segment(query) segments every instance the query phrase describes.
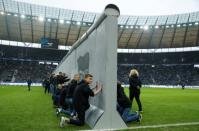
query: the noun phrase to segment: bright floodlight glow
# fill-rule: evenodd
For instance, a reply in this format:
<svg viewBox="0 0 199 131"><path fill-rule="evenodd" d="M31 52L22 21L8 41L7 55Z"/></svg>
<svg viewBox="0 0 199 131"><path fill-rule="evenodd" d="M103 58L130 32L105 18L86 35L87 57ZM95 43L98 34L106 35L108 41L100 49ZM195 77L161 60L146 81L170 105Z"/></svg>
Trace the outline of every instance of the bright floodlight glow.
<svg viewBox="0 0 199 131"><path fill-rule="evenodd" d="M160 27L157 25L154 27L157 29Z"/></svg>
<svg viewBox="0 0 199 131"><path fill-rule="evenodd" d="M191 22L189 25L190 26L192 26Z"/></svg>
<svg viewBox="0 0 199 131"><path fill-rule="evenodd" d="M40 16L38 19L40 21L44 21L44 18Z"/></svg>
<svg viewBox="0 0 199 131"><path fill-rule="evenodd" d="M167 28L169 28L168 24L166 27Z"/></svg>
<svg viewBox="0 0 199 131"><path fill-rule="evenodd" d="M8 13L6 14L9 16L12 14Z"/></svg>
<svg viewBox="0 0 199 131"><path fill-rule="evenodd" d="M130 26L131 29L133 29L133 26Z"/></svg>
<svg viewBox="0 0 199 131"><path fill-rule="evenodd" d="M21 18L25 18L25 15L21 15Z"/></svg>
<svg viewBox="0 0 199 131"><path fill-rule="evenodd" d="M197 22L195 22L195 25L198 25L199 23Z"/></svg>
<svg viewBox="0 0 199 131"><path fill-rule="evenodd" d="M126 26L124 27L127 29L130 27Z"/></svg>
<svg viewBox="0 0 199 131"><path fill-rule="evenodd" d="M16 17L19 15L15 14L13 15Z"/></svg>
<svg viewBox="0 0 199 131"><path fill-rule="evenodd" d="M4 15L4 12L2 10L1 15Z"/></svg>
<svg viewBox="0 0 199 131"><path fill-rule="evenodd" d="M84 21L83 23L84 27L86 24Z"/></svg>
<svg viewBox="0 0 199 131"><path fill-rule="evenodd" d="M66 21L67 25L68 24L72 23L70 21Z"/></svg>
<svg viewBox="0 0 199 131"><path fill-rule="evenodd" d="M171 25L171 28L175 27L173 26L175 25Z"/></svg>
<svg viewBox="0 0 199 131"><path fill-rule="evenodd" d="M46 20L49 22L51 22L51 19L49 18Z"/></svg>
<svg viewBox="0 0 199 131"><path fill-rule="evenodd" d="M144 30L148 30L149 27L146 25L144 26Z"/></svg>
<svg viewBox="0 0 199 131"><path fill-rule="evenodd" d="M59 20L59 21L62 25L64 22L64 20Z"/></svg>
<svg viewBox="0 0 199 131"><path fill-rule="evenodd" d="M123 28L122 24L120 27L121 28Z"/></svg>
<svg viewBox="0 0 199 131"><path fill-rule="evenodd" d="M177 27L180 27L182 25L177 25Z"/></svg>
<svg viewBox="0 0 199 131"><path fill-rule="evenodd" d="M75 24L80 25L81 25L81 22L78 22Z"/></svg>

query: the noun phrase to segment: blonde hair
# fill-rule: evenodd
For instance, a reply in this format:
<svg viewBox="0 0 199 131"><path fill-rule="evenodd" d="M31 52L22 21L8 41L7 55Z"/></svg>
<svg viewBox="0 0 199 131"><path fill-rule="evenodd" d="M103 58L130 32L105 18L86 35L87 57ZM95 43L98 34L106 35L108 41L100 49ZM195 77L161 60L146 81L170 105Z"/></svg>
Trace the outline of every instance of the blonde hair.
<svg viewBox="0 0 199 131"><path fill-rule="evenodd" d="M139 76L139 74L137 70L136 69L132 69L130 72L129 77L134 76Z"/></svg>

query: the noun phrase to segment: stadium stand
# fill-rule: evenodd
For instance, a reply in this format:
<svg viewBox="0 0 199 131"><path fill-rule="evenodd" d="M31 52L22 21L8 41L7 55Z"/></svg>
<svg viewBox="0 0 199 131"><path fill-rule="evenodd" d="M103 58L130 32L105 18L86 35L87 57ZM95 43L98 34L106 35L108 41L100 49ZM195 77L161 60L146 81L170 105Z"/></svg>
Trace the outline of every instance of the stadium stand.
<svg viewBox="0 0 199 131"><path fill-rule="evenodd" d="M33 82L37 83L41 83L43 79L47 78L49 74L50 73L54 70L56 66L54 65L43 64L39 64L39 62L35 61L27 61L9 60L1 60L0 65L1 68L0 77L1 78L0 81L7 82L26 82L29 77L31 78Z"/></svg>
<svg viewBox="0 0 199 131"><path fill-rule="evenodd" d="M198 82L199 74L199 68L197 68L192 65L173 65L169 64L161 65L153 65L147 64L149 65L118 65L118 78L121 82L125 84L128 83L128 75L131 69L133 68L137 69L140 73L141 74L140 77L144 85L181 85L182 83L188 85L199 85L199 80Z"/></svg>

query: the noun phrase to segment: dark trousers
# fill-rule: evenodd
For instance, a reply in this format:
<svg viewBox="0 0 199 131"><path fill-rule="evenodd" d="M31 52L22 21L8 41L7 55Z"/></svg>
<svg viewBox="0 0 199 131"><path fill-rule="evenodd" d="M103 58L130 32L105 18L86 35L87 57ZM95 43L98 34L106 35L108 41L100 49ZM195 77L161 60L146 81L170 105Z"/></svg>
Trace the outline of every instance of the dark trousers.
<svg viewBox="0 0 199 131"><path fill-rule="evenodd" d="M85 114L86 110L78 110L80 111L76 111L78 116L77 119L70 119L70 124L74 124L75 125L80 126L84 125L85 121Z"/></svg>
<svg viewBox="0 0 199 131"><path fill-rule="evenodd" d="M50 90L50 86L45 86L45 95L47 91L49 94Z"/></svg>
<svg viewBox="0 0 199 131"><path fill-rule="evenodd" d="M142 105L140 99L140 91L139 90L137 91L130 89L129 90L130 101L133 102L134 96L138 105L139 111L142 111Z"/></svg>
<svg viewBox="0 0 199 131"><path fill-rule="evenodd" d="M30 86L32 86L28 84L28 91L30 91Z"/></svg>

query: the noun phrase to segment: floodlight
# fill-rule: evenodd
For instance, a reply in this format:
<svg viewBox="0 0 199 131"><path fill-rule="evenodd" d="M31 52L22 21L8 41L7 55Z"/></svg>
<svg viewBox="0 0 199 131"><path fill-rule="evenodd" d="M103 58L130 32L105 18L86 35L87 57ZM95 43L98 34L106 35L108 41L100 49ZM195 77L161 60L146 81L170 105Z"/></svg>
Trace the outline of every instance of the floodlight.
<svg viewBox="0 0 199 131"><path fill-rule="evenodd" d="M44 21L44 18L40 16L38 19L40 21Z"/></svg>
<svg viewBox="0 0 199 131"><path fill-rule="evenodd" d="M49 19L47 19L48 22L52 22L51 21L50 17Z"/></svg>
<svg viewBox="0 0 199 131"><path fill-rule="evenodd" d="M77 25L81 25L81 22L76 22Z"/></svg>
<svg viewBox="0 0 199 131"><path fill-rule="evenodd" d="M195 25L198 25L199 23L197 22L195 22Z"/></svg>
<svg viewBox="0 0 199 131"><path fill-rule="evenodd" d="M13 15L16 17L19 15L15 14Z"/></svg>
<svg viewBox="0 0 199 131"><path fill-rule="evenodd" d="M68 24L72 23L70 21L66 21L67 25Z"/></svg>
<svg viewBox="0 0 199 131"><path fill-rule="evenodd" d="M120 27L121 28L123 28L122 24Z"/></svg>
<svg viewBox="0 0 199 131"><path fill-rule="evenodd" d="M59 21L62 25L64 22L64 20L59 20Z"/></svg>
<svg viewBox="0 0 199 131"><path fill-rule="evenodd" d="M133 26L130 26L131 29L133 29Z"/></svg>
<svg viewBox="0 0 199 131"><path fill-rule="evenodd" d="M25 15L21 15L21 18L25 18Z"/></svg>
<svg viewBox="0 0 199 131"><path fill-rule="evenodd" d="M4 12L2 10L1 15L4 15Z"/></svg>
<svg viewBox="0 0 199 131"><path fill-rule="evenodd" d="M157 29L160 27L157 25L154 27Z"/></svg>
<svg viewBox="0 0 199 131"><path fill-rule="evenodd" d="M177 25L177 27L180 27L182 25Z"/></svg>
<svg viewBox="0 0 199 131"><path fill-rule="evenodd" d="M9 16L12 14L8 13L6 14Z"/></svg>
<svg viewBox="0 0 199 131"><path fill-rule="evenodd" d="M149 26L148 28L148 25L145 25L144 28L144 30L148 30Z"/></svg>
<svg viewBox="0 0 199 131"><path fill-rule="evenodd" d="M126 26L124 27L127 29L130 27Z"/></svg>

